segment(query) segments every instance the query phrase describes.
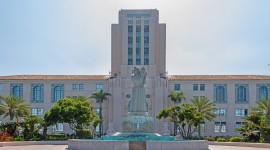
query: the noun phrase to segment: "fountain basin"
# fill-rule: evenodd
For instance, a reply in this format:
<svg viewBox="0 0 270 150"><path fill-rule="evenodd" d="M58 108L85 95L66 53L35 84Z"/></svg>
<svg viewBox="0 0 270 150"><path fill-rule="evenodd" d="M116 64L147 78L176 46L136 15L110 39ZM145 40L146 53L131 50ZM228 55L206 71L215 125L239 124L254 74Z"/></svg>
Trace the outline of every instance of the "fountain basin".
<svg viewBox="0 0 270 150"><path fill-rule="evenodd" d="M208 141L202 140L186 140L166 141L150 141L152 140L146 141L137 141L117 140L97 140L77 139L72 139L68 140L68 149L71 150L208 150Z"/></svg>

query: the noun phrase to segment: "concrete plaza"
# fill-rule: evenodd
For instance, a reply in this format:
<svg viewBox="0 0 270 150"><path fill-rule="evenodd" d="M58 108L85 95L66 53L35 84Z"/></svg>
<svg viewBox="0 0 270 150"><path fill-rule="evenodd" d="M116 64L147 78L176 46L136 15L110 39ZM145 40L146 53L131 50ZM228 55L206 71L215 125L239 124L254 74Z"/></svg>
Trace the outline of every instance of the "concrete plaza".
<svg viewBox="0 0 270 150"><path fill-rule="evenodd" d="M68 145L31 145L27 146L14 146L0 147L0 150L67 150ZM269 150L269 148L264 148L248 147L243 147L229 146L213 145L209 145L209 148L212 150L244 150Z"/></svg>

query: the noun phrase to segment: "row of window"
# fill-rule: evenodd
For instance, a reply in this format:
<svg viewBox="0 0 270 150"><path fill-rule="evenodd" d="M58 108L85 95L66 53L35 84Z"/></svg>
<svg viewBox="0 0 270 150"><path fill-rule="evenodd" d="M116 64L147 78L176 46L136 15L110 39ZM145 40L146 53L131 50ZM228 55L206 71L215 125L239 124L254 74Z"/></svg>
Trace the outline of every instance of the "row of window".
<svg viewBox="0 0 270 150"><path fill-rule="evenodd" d="M133 20L128 20L128 24L131 25L133 25L134 21L133 23ZM141 24L141 20L136 20L136 24L139 25ZM147 24L148 25L149 24L149 20L144 20L144 24L146 25Z"/></svg>
<svg viewBox="0 0 270 150"><path fill-rule="evenodd" d="M240 117L238 116L242 116L243 117L248 115L248 109L245 109L237 108L235 112L235 116ZM217 116L226 116L226 112L227 114L226 109L222 108L218 108L217 110L216 108L215 114L216 112Z"/></svg>
<svg viewBox="0 0 270 150"><path fill-rule="evenodd" d="M248 84L236 84L235 87L235 99L236 103L248 103L249 99L249 88ZM226 103L227 101L227 85L225 84L215 84L214 87L214 101L218 103ZM263 99L268 99L269 94L268 89L270 88L270 84L258 84L257 87L257 100ZM205 84L193 84L193 91L205 91ZM174 84L174 90L178 91L181 89L180 84Z"/></svg>
<svg viewBox="0 0 270 150"><path fill-rule="evenodd" d="M205 84L193 84L193 90L196 91L200 90L201 91L205 91ZM178 91L177 90L179 91L180 89L180 84L174 84L174 90Z"/></svg>
<svg viewBox="0 0 270 150"><path fill-rule="evenodd" d="M135 56L136 56L135 60L135 64L137 65L141 65L142 63L141 56L142 51L141 46L141 25L137 25L135 26L136 34L135 42L136 44L136 52ZM144 53L144 60L143 58L144 63L143 64L145 65L149 65L149 25L145 25L143 26L144 34L144 41L143 39L144 45L144 50L143 55ZM133 65L133 25L128 25L128 65Z"/></svg>
<svg viewBox="0 0 270 150"><path fill-rule="evenodd" d="M42 84L31 84L31 102L43 102L44 98L44 85ZM62 98L64 98L64 84L52 84L51 87L51 96L52 102L56 102L58 100ZM14 96L15 97L23 98L23 84L10 84L10 95ZM84 84L73 84L72 86L72 90L75 91L79 90L80 91L84 90ZM101 90L103 89L103 85L101 84L96 84L96 90Z"/></svg>

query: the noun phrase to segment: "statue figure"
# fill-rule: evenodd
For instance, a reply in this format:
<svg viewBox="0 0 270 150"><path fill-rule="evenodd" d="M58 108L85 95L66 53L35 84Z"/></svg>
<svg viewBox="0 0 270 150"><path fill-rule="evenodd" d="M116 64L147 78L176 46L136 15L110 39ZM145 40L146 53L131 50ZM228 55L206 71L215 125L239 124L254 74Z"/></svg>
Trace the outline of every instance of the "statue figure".
<svg viewBox="0 0 270 150"><path fill-rule="evenodd" d="M147 72L146 72L144 67L140 69L136 67L134 67L133 74L131 77L131 79L134 85L132 90L131 105L131 112L147 112L146 92L145 91L144 85L146 81Z"/></svg>

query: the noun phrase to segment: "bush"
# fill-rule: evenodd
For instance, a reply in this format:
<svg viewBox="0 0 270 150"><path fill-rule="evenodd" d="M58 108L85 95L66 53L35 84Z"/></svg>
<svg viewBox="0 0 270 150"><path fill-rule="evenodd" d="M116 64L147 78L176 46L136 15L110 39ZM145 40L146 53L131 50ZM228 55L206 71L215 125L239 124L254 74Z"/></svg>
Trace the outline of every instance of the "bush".
<svg viewBox="0 0 270 150"><path fill-rule="evenodd" d="M46 140L50 141L63 140L67 140L68 138L66 134L48 134L46 138Z"/></svg>
<svg viewBox="0 0 270 150"><path fill-rule="evenodd" d="M232 142L241 142L242 140L243 139L237 136L234 136L230 138L229 141Z"/></svg>
<svg viewBox="0 0 270 150"><path fill-rule="evenodd" d="M24 137L21 135L13 139L13 141L24 141Z"/></svg>
<svg viewBox="0 0 270 150"><path fill-rule="evenodd" d="M226 139L222 137L219 137L217 140L217 142L226 142Z"/></svg>
<svg viewBox="0 0 270 150"><path fill-rule="evenodd" d="M205 137L202 139L210 141L215 141L215 138L211 137Z"/></svg>
<svg viewBox="0 0 270 150"><path fill-rule="evenodd" d="M76 130L76 136L80 139L88 139L92 138L92 133L90 129L85 129L81 130Z"/></svg>
<svg viewBox="0 0 270 150"><path fill-rule="evenodd" d="M4 131L2 132L0 132L0 142L7 142L13 140L13 138L8 132Z"/></svg>

